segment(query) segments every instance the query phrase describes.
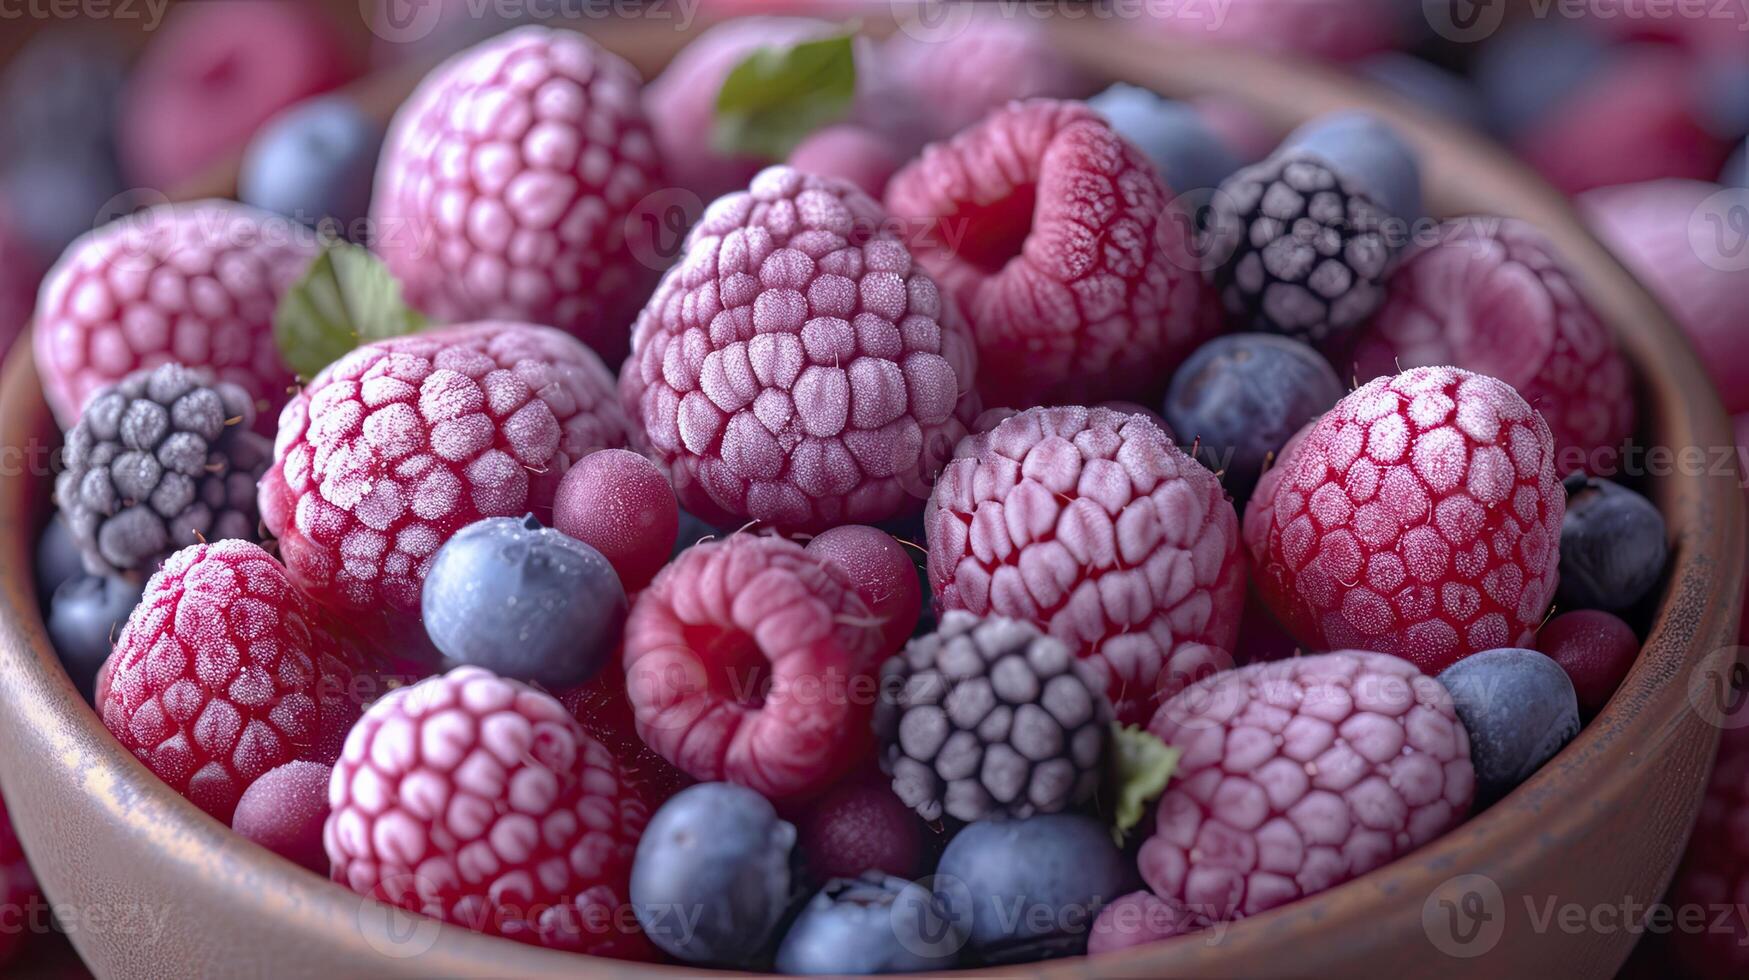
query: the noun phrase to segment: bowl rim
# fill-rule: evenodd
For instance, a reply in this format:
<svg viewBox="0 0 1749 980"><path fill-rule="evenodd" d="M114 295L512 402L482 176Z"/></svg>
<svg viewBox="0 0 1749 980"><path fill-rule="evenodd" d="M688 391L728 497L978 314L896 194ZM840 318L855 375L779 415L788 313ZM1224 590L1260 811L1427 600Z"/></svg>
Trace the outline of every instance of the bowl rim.
<svg viewBox="0 0 1749 980"><path fill-rule="evenodd" d="M1708 654L1734 643L1744 572L1743 492L1729 476L1678 473L1650 488L1672 531L1671 565L1653 625L1631 671L1605 710L1550 762L1502 801L1438 839L1362 877L1228 926L1212 946L1198 934L1104 955L1028 965L1026 973L1039 976L1212 975L1237 965L1262 973L1262 955L1312 937L1373 928L1381 908L1429 895L1453 876L1533 861L1538 842L1574 836L1599 805L1632 799L1643 763L1622 765L1622 752L1648 760L1679 752L1695 765L1668 823L1677 856L1689 830L1718 729L1688 715L1686 685ZM49 645L35 599L32 569L36 533L48 508L48 481L39 474L0 485L0 557L0 725L38 751L0 755L0 785L15 791L26 763L56 766L102 805L190 875L228 875L228 897L346 955L378 955L385 972L423 966L399 934L415 935L447 973L552 975L603 970L637 976L723 975L690 967L587 960L411 916L320 878L244 840L165 786L112 738L74 690ZM1541 227L1585 281L1586 293L1656 398L1644 398L1640 431L1655 445L1734 445L1723 407L1681 333L1650 293L1589 233L1570 204L1523 165L1489 142L1321 65L1167 38L1138 37L1113 20L1058 17L1047 25L1060 49L1111 81L1128 81L1172 96L1235 99L1279 131L1324 112L1363 107L1392 122L1421 153L1429 211L1435 215L1509 214ZM58 435L40 392L28 329L7 360L0 384L0 446L58 445ZM705 25L668 35L596 23L591 35L650 73ZM25 807L24 849L41 863L53 830ZM390 94L411 89L403 76L362 89L360 100L381 110ZM235 174L229 166L178 199L207 196ZM942 976L996 975L1015 971L985 968ZM1318 957L1273 968L1297 973ZM1660 893L1675 868L1671 858L1660 882ZM1566 805L1583 793L1593 807Z"/></svg>

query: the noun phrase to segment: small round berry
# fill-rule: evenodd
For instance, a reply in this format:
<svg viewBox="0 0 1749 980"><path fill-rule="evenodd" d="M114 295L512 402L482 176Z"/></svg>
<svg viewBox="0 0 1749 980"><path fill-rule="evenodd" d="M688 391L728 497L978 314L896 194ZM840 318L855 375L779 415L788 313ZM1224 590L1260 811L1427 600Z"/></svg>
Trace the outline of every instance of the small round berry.
<svg viewBox="0 0 1749 980"><path fill-rule="evenodd" d="M1640 642L1632 627L1615 615L1601 610L1577 610L1556 616L1539 631L1536 639L1537 649L1557 663L1567 674L1573 685L1582 716L1592 717L1601 712L1632 666L1640 651Z"/></svg>
<svg viewBox="0 0 1749 980"><path fill-rule="evenodd" d="M792 897L791 853L796 839L795 827L781 819L768 800L749 789L729 783L703 783L678 792L653 815L638 845L629 890L635 913L651 941L670 955L689 963L749 968L767 952Z"/></svg>
<svg viewBox="0 0 1749 980"><path fill-rule="evenodd" d="M823 560L837 564L869 608L885 637L883 647L886 652L898 649L911 635L917 624L922 604L922 592L916 565L904 546L884 531L864 525L843 525L823 532L810 540L804 550Z"/></svg>
<svg viewBox="0 0 1749 980"><path fill-rule="evenodd" d="M846 180L876 199L881 196L888 181L904 162L897 154L890 141L872 129L854 124L839 124L819 130L797 145L789 156L788 165L803 173Z"/></svg>
<svg viewBox="0 0 1749 980"><path fill-rule="evenodd" d="M45 524L38 538L34 564L35 582L39 603L46 604L62 583L85 574L83 555L74 536L64 520L57 514Z"/></svg>
<svg viewBox="0 0 1749 980"><path fill-rule="evenodd" d="M230 825L235 832L284 858L323 875L329 874L330 862L323 845L323 827L330 811L328 792L332 769L329 765L307 761L293 761L270 770L252 783L239 800Z"/></svg>
<svg viewBox="0 0 1749 980"><path fill-rule="evenodd" d="M485 668L501 676L557 688L579 685L597 674L616 652L627 612L627 598L608 560L589 545L542 525L532 516L487 518L463 528L441 547L423 585L422 611L426 632L439 650L453 661Z"/></svg>
<svg viewBox="0 0 1749 980"><path fill-rule="evenodd" d="M238 198L246 203L312 225L331 218L343 234L353 234L355 223L367 214L374 171L383 137L383 127L349 98L334 96L303 102L268 121L254 136L244 156L238 178Z"/></svg>
<svg viewBox="0 0 1749 980"><path fill-rule="evenodd" d="M1526 18L1507 26L1486 44L1478 48L1470 72L1491 118L1492 129L1510 139L1540 121L1599 68L1607 56L1608 43L1586 24L1553 18Z"/></svg>
<svg viewBox="0 0 1749 980"><path fill-rule="evenodd" d="M61 584L50 601L46 627L62 665L83 696L92 701L96 674L112 652L112 646L142 596L143 582L115 576L93 576L80 574Z"/></svg>
<svg viewBox="0 0 1749 980"><path fill-rule="evenodd" d="M1648 499L1616 483L1575 473L1566 480L1567 507L1560 534L1560 581L1556 598L1562 606L1619 612L1629 609L1642 600L1663 577L1668 555L1666 525L1660 512Z"/></svg>
<svg viewBox="0 0 1749 980"><path fill-rule="evenodd" d="M609 560L628 594L644 587L667 562L677 540L679 519L678 505L668 479L646 457L624 449L605 449L589 454L572 466L560 484L553 502L553 524L556 529L593 547Z"/></svg>
<svg viewBox="0 0 1749 980"><path fill-rule="evenodd" d="M1564 670L1549 657L1534 650L1510 648L1476 653L1443 670L1437 678L1451 693L1453 705L1469 736L1471 760L1475 771L1477 808L1485 807L1506 795L1550 759L1581 730L1580 714L1573 684Z"/></svg>
<svg viewBox="0 0 1749 980"><path fill-rule="evenodd" d="M1196 350L1174 375L1163 410L1179 444L1195 445L1197 458L1219 475L1236 502L1248 499L1267 463L1301 427L1332 407L1345 393L1344 386L1323 356L1302 342L1271 334L1236 334L1219 337Z"/></svg>
<svg viewBox="0 0 1749 980"><path fill-rule="evenodd" d="M982 16L974 3L961 11L974 13L971 19L953 31L926 35L903 30L893 32L878 50L878 68L903 90L895 94L915 105L921 117L915 124L932 140L947 140L1016 101L1044 98L1080 99L1092 91L1089 79L1051 39L1050 32L1031 19L1001 15L989 10Z"/></svg>
<svg viewBox="0 0 1749 980"><path fill-rule="evenodd" d="M1150 91L1119 82L1088 101L1088 105L1107 119L1118 134L1140 148L1160 171L1169 191L1175 194L1212 190L1242 165L1237 155L1210 126L1199 109L1185 102L1163 98Z"/></svg>
<svg viewBox="0 0 1749 980"><path fill-rule="evenodd" d="M786 974L874 975L949 970L955 966L966 937L926 885L879 873L830 880L804 907L780 944L775 961L776 971Z"/></svg>
<svg viewBox="0 0 1749 980"><path fill-rule="evenodd" d="M626 781L637 790L653 811L681 789L693 784L693 780L648 746L637 734L634 714L626 694L624 676L616 666L603 670L586 684L556 694L559 699L586 734L601 742L614 756Z"/></svg>
<svg viewBox="0 0 1749 980"><path fill-rule="evenodd" d="M1355 71L1366 79L1407 100L1427 107L1446 119L1462 124L1478 132L1488 132L1487 113L1479 93L1469 80L1420 56L1399 51L1384 51L1355 64Z"/></svg>
<svg viewBox="0 0 1749 980"><path fill-rule="evenodd" d="M893 793L888 780L877 773L859 773L846 778L816 801L812 801L798 819L801 849L811 876L818 882L833 878L851 878L870 871L906 877L918 869L922 848L922 826L915 814Z"/></svg>
<svg viewBox="0 0 1749 980"><path fill-rule="evenodd" d="M1416 155L1397 132L1376 116L1362 112L1341 112L1316 118L1286 136L1278 153L1316 158L1369 193L1391 216L1406 224L1423 217L1420 170Z"/></svg>
<svg viewBox="0 0 1749 980"><path fill-rule="evenodd" d="M1104 903L1134 889L1136 869L1113 843L1109 828L1099 821L1079 814L1046 814L1019 820L980 821L967 826L948 843L933 879L938 900L943 902L955 923L969 923L969 951L982 962L995 964L1028 962L1085 953L1091 926Z"/></svg>

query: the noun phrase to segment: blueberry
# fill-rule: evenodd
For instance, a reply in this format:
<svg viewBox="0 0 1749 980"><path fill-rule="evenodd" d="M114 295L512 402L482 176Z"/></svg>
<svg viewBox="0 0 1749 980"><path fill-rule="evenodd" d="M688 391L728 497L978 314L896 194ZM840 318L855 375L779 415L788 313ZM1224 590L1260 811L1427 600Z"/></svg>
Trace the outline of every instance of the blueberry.
<svg viewBox="0 0 1749 980"><path fill-rule="evenodd" d="M934 891L955 923L969 924L970 951L986 963L1017 963L1084 953L1092 925L1103 905L1137 887L1134 865L1113 844L1108 826L1088 817L1076 814L1049 814L1018 820L973 822L958 833L946 847L933 880Z"/></svg>
<svg viewBox="0 0 1749 980"><path fill-rule="evenodd" d="M1368 57L1356 66L1359 73L1414 104L1429 107L1447 118L1477 130L1486 130L1487 115L1478 94L1468 81L1433 63L1410 54L1392 51Z"/></svg>
<svg viewBox="0 0 1749 980"><path fill-rule="evenodd" d="M1196 445L1198 458L1214 472L1224 472L1223 481L1237 502L1248 498L1268 461L1305 423L1330 409L1345 393L1341 382L1325 358L1300 340L1269 334L1231 334L1208 342L1194 352L1174 375L1162 411L1184 446Z"/></svg>
<svg viewBox="0 0 1749 980"><path fill-rule="evenodd" d="M877 872L870 872L853 879L835 878L809 901L783 939L775 958L778 973L859 975L905 973L953 968L966 937L949 917L929 887Z"/></svg>
<svg viewBox="0 0 1749 980"><path fill-rule="evenodd" d="M1495 802L1536 771L1578 733L1581 724L1575 690L1566 672L1550 658L1534 650L1507 648L1476 653L1448 667L1437 676L1453 697L1454 707L1469 736L1471 756L1476 775L1476 804L1479 809Z"/></svg>
<svg viewBox="0 0 1749 980"><path fill-rule="evenodd" d="M1742 188L1749 188L1749 140L1738 143L1722 170L1718 182L1725 187Z"/></svg>
<svg viewBox="0 0 1749 980"><path fill-rule="evenodd" d="M248 145L239 178L239 196L242 201L313 225L332 217L344 230L367 214L374 170L383 135L382 127L345 97L329 96L300 103L267 122Z"/></svg>
<svg viewBox="0 0 1749 980"><path fill-rule="evenodd" d="M96 674L111 652L114 637L118 635L141 598L143 585L120 577L79 574L65 581L55 591L49 605L47 629L64 668L87 701L92 700Z"/></svg>
<svg viewBox="0 0 1749 980"><path fill-rule="evenodd" d="M1744 134L1749 134L1749 61L1719 58L1703 62L1699 69L1701 78L1696 86L1701 118L1708 130L1728 140L1740 139ZM1741 182L1721 181L1729 186L1744 186Z"/></svg>
<svg viewBox="0 0 1749 980"><path fill-rule="evenodd" d="M1567 510L1562 524L1557 602L1564 607L1598 609L1616 612L1627 610L1644 598L1661 579L1668 555L1665 523L1659 511L1646 498L1616 483L1575 473L1566 480Z"/></svg>
<svg viewBox="0 0 1749 980"><path fill-rule="evenodd" d="M126 214L128 209L121 206L123 185L114 161L93 153L70 150L59 154L33 153L14 162L0 177L0 189L21 234L43 255L57 256L74 240L103 223Z"/></svg>
<svg viewBox="0 0 1749 980"><path fill-rule="evenodd" d="M39 600L45 607L61 584L84 573L83 558L70 530L60 516L55 516L46 524L38 539L35 555L35 582Z"/></svg>
<svg viewBox="0 0 1749 980"><path fill-rule="evenodd" d="M62 26L41 31L13 57L0 80L0 155L10 162L27 153L52 159L64 154L114 156L113 136L127 59L109 35Z"/></svg>
<svg viewBox="0 0 1749 980"><path fill-rule="evenodd" d="M1497 133L1508 137L1529 127L1573 91L1603 63L1608 47L1588 29L1552 18L1529 18L1505 31L1480 48L1471 73Z"/></svg>
<svg viewBox="0 0 1749 980"><path fill-rule="evenodd" d="M1118 83L1088 101L1089 106L1102 114L1119 134L1141 149L1153 162L1170 188L1176 193L1212 189L1242 165L1238 155L1222 141L1196 108L1180 101L1165 99L1144 88Z"/></svg>
<svg viewBox="0 0 1749 980"><path fill-rule="evenodd" d="M633 908L649 939L666 952L686 962L750 968L760 963L792 901L792 853L797 838L794 826L779 818L771 803L754 791L730 783L701 783L678 792L655 813L638 845L629 888Z"/></svg>
<svg viewBox="0 0 1749 980"><path fill-rule="evenodd" d="M1289 134L1277 152L1281 154L1299 153L1313 156L1353 181L1384 209L1405 222L1412 222L1424 217L1419 166L1414 152L1394 129L1376 117L1363 112L1351 111L1331 114L1310 121Z"/></svg>
<svg viewBox="0 0 1749 980"><path fill-rule="evenodd" d="M627 613L627 598L607 558L590 546L542 525L531 516L487 518L463 528L439 549L423 586L422 611L426 630L436 647L453 661L481 666L502 676L534 681L555 689L579 685L598 672L617 646Z"/></svg>

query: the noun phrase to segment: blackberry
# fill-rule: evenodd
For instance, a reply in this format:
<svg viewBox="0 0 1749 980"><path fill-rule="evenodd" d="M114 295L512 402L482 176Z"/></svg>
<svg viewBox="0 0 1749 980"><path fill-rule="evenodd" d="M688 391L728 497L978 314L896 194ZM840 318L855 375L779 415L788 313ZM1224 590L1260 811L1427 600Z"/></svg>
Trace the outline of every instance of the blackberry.
<svg viewBox="0 0 1749 980"><path fill-rule="evenodd" d="M271 443L252 429L256 412L250 395L235 384L217 381L207 372L171 363L133 373L93 397L66 438L63 472L57 477L56 499L91 574L148 573L177 548L201 539L257 539L256 483L271 459Z"/></svg>
<svg viewBox="0 0 1749 980"><path fill-rule="evenodd" d="M1059 811L1087 800L1097 788L1112 719L1098 670L1077 660L1066 645L1029 624L1005 618L981 619L962 610L944 614L936 632L913 641L883 666L876 726L895 793L927 821L946 815L968 822L1001 815L1020 818Z"/></svg>

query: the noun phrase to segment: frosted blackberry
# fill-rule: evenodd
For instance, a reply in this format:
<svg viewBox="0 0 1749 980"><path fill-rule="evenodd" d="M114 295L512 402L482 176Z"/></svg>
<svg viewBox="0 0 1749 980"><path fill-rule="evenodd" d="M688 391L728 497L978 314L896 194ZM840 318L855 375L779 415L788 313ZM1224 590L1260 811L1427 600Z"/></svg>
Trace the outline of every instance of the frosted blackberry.
<svg viewBox="0 0 1749 980"><path fill-rule="evenodd" d="M1392 216L1373 198L1332 167L1308 153L1288 153L1244 168L1223 182L1214 200L1203 254L1220 261L1207 273L1236 329L1281 333L1319 343L1357 326L1382 304L1384 279L1392 255L1385 229Z"/></svg>
<svg viewBox="0 0 1749 980"><path fill-rule="evenodd" d="M172 363L135 372L94 396L67 437L63 471L57 478L55 498L92 574L152 571L171 551L200 539L257 539L256 482L271 461L271 443L253 430L255 411L252 397L239 385L214 380L207 372Z"/></svg>
<svg viewBox="0 0 1749 980"><path fill-rule="evenodd" d="M927 821L946 815L968 822L1003 815L1020 818L1062 810L1086 800L1095 792L1112 718L1098 670L1077 660L1066 645L1023 622L1001 618L981 619L962 610L946 613L936 633L917 639L882 667L882 698L875 721L895 793Z"/></svg>

